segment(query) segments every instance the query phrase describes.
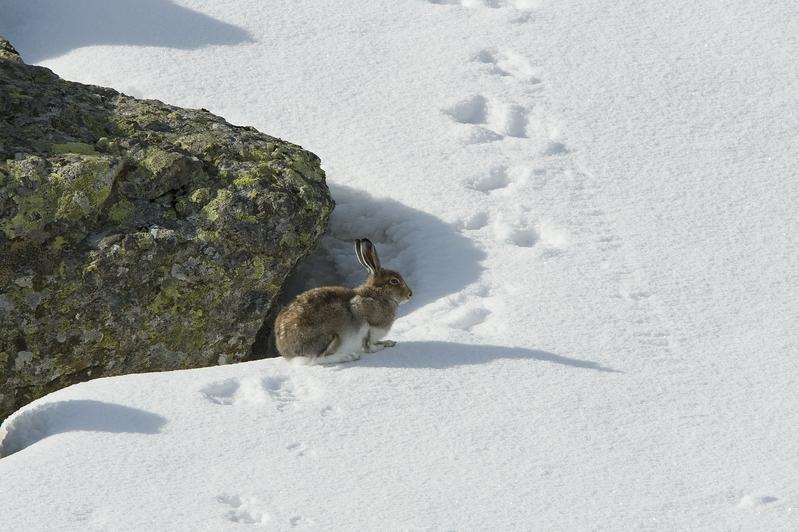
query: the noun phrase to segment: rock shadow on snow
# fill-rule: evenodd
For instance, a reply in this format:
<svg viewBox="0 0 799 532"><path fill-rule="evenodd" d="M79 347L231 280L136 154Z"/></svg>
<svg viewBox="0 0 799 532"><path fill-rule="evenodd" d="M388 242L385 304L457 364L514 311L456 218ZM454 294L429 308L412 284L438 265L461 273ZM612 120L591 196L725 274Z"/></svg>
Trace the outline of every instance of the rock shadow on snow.
<svg viewBox="0 0 799 532"><path fill-rule="evenodd" d="M296 295L311 288L327 285L357 286L367 278L367 271L359 264L354 251L354 239L368 237L376 245L383 267L399 271L413 291L413 300L399 307L399 316L406 315L416 309L440 298L459 291L478 280L484 268L481 264L487 255L454 226L429 213L415 209L392 199L375 197L363 191L346 186L328 183L336 205L332 213L327 231L315 252L300 263L296 271L285 283L279 302L267 318L252 351L252 358L277 355L271 340L273 322L278 311Z"/></svg>
<svg viewBox="0 0 799 532"><path fill-rule="evenodd" d="M336 205L331 217L327 231L316 251L302 263L287 283L284 292L284 301L307 289L328 284L335 284L354 287L366 280L367 273L357 260L354 249L354 239L368 237L376 246L383 266L400 272L414 292L414 299L400 307L400 316L440 298L459 291L478 280L484 268L481 263L487 256L470 239L460 233L457 227L429 213L415 209L392 199L375 197L363 191L351 187L328 183Z"/></svg>
<svg viewBox="0 0 799 532"><path fill-rule="evenodd" d="M58 402L48 403L28 409L7 420L0 431L0 458L8 456L34 444L52 435L69 432L92 432L158 434L167 421L163 416L142 410L121 405L92 400L68 400Z"/></svg>
<svg viewBox="0 0 799 532"><path fill-rule="evenodd" d="M461 366L483 364L499 359L508 359L538 361L607 373L625 373L613 368L604 366L594 361L563 356L541 350L513 347L433 341L426 342L410 341L398 343L395 347L377 353L363 355L361 359L351 366L429 369L446 369ZM341 365L341 369L349 365Z"/></svg>
<svg viewBox="0 0 799 532"><path fill-rule="evenodd" d="M253 41L251 35L244 29L179 5L170 0L0 0L0 33L14 44L26 62L31 64L62 55L78 48L97 45L124 45L161 47L183 49L196 49L213 45L232 45Z"/></svg>

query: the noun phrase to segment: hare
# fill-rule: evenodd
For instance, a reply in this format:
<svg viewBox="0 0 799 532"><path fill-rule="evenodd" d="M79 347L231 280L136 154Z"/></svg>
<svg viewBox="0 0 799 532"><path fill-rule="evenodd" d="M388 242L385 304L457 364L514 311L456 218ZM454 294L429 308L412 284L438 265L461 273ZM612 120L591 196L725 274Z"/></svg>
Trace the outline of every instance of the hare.
<svg viewBox="0 0 799 532"><path fill-rule="evenodd" d="M360 358L360 352L371 353L393 346L395 342L383 339L395 320L398 306L411 298L412 292L398 272L382 269L375 246L367 239L357 239L355 243L356 257L369 273L365 283L355 288L325 286L309 290L299 295L277 315L274 328L276 344L279 353L286 359L303 358L306 363L354 361Z"/></svg>

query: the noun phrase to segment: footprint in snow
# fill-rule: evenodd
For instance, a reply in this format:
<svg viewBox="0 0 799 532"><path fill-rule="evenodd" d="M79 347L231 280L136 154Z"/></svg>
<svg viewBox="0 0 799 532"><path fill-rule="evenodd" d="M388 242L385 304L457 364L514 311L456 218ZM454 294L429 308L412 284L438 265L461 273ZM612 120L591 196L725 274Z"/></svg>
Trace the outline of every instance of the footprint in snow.
<svg viewBox="0 0 799 532"><path fill-rule="evenodd" d="M530 177L530 182L532 186L535 190L540 190L547 186L549 179L546 169L542 168L536 168L531 171Z"/></svg>
<svg viewBox="0 0 799 532"><path fill-rule="evenodd" d="M210 384L199 390L209 402L217 405L234 406L260 406L272 403L277 410L282 411L302 399L306 399L317 395L313 383L309 382L299 385L292 379L286 376L277 375L260 378L252 377L239 379L235 378Z"/></svg>
<svg viewBox="0 0 799 532"><path fill-rule="evenodd" d="M316 524L313 520L298 515L290 518L289 523L293 528L298 527L305 527L316 528Z"/></svg>
<svg viewBox="0 0 799 532"><path fill-rule="evenodd" d="M442 110L456 123L467 125L477 126L474 130L470 131L465 143L482 143L500 140L505 137L527 138L527 129L529 121L529 112L523 107L513 103L504 103L498 100L490 100L479 94L458 101Z"/></svg>
<svg viewBox="0 0 799 532"><path fill-rule="evenodd" d="M495 166L485 173L474 177L466 181L466 187L475 190L486 193L507 187L511 182L508 173L507 168L503 166Z"/></svg>
<svg viewBox="0 0 799 532"><path fill-rule="evenodd" d="M543 241L542 235L533 224L521 223L523 224L512 224L499 222L494 227L494 232L498 239L517 247L524 248L533 248ZM551 257L559 251L559 246L555 245L549 245L541 252L546 252L547 257Z"/></svg>
<svg viewBox="0 0 799 532"><path fill-rule="evenodd" d="M438 312L442 322L448 327L458 329L469 332L475 327L487 321L492 312L485 306L485 298L490 297L490 288L486 285L478 285L463 293L447 298L443 306Z"/></svg>
<svg viewBox="0 0 799 532"><path fill-rule="evenodd" d="M262 389L268 394L277 406L278 410L282 410L297 400L295 387L289 379L281 376L275 377L266 377L261 382Z"/></svg>
<svg viewBox="0 0 799 532"><path fill-rule="evenodd" d="M477 144L485 144L501 140L505 137L502 135L488 128L480 126L476 126L469 130L463 138L461 142L466 145Z"/></svg>
<svg viewBox="0 0 799 532"><path fill-rule="evenodd" d="M488 317L491 313L488 309L478 306L470 306L457 309L448 313L446 324L450 327L466 331L470 331L475 327L485 322Z"/></svg>
<svg viewBox="0 0 799 532"><path fill-rule="evenodd" d="M528 122L528 115L526 110L521 106L514 104L505 105L499 104L492 113L493 121L493 127L507 136L518 138L527 138L526 130Z"/></svg>
<svg viewBox="0 0 799 532"><path fill-rule="evenodd" d="M528 185L537 190L544 188L549 181L545 169L531 167L524 165L509 167L502 165L495 165L488 170L464 180L464 187L486 193L506 188L515 183L519 183L523 185ZM480 216L483 222L487 222L487 214L483 212ZM466 223L462 221L460 226L464 227ZM465 227L471 229L474 227Z"/></svg>
<svg viewBox="0 0 799 532"><path fill-rule="evenodd" d="M297 442L287 446L286 449L293 454L298 457L313 457L317 456L317 453L307 445L303 443Z"/></svg>
<svg viewBox="0 0 799 532"><path fill-rule="evenodd" d="M271 517L264 509L263 505L257 498L250 496L243 497L238 495L221 495L216 498L218 502L230 508L224 515L229 521L241 524L245 524L259 526L265 526L271 521Z"/></svg>
<svg viewBox="0 0 799 532"><path fill-rule="evenodd" d="M544 148L541 153L546 156L560 156L568 154L569 150L565 144L561 142L555 141L549 141Z"/></svg>
<svg viewBox="0 0 799 532"><path fill-rule="evenodd" d="M210 402L219 405L229 405L233 404L233 399L235 394L239 387L238 379L230 379L228 380L219 382L208 385L201 389L202 395Z"/></svg>
<svg viewBox="0 0 799 532"><path fill-rule="evenodd" d="M342 411L339 407L335 407L331 405L327 405L321 409L319 413L323 417L336 417L341 415Z"/></svg>
<svg viewBox="0 0 799 532"><path fill-rule="evenodd" d="M517 225L504 222L497 222L494 226L494 232L497 238L510 244L518 247L527 248L532 248L539 240L539 236L534 227L524 224Z"/></svg>
<svg viewBox="0 0 799 532"><path fill-rule="evenodd" d="M489 48L481 50L475 57L475 60L489 66L491 72L500 76L507 77L512 77L531 84L538 84L542 81L535 76L535 71L527 59L523 56L513 51Z"/></svg>
<svg viewBox="0 0 799 532"><path fill-rule="evenodd" d="M463 124L482 124L486 123L488 108L488 103L486 98L481 95L474 95L456 103L444 110L454 121Z"/></svg>
<svg viewBox="0 0 799 532"><path fill-rule="evenodd" d="M538 248L543 258L550 258L559 254L568 247L569 239L567 232L557 225L546 219L532 219L528 213L519 211L515 214L503 212L498 213L497 219L492 222L492 229L496 239L521 248Z"/></svg>
<svg viewBox="0 0 799 532"><path fill-rule="evenodd" d="M495 9L502 8L512 8L518 11L525 12L529 12L539 8L542 0L427 0L427 2L434 5L457 6L476 9L477 8L491 8Z"/></svg>
<svg viewBox="0 0 799 532"><path fill-rule="evenodd" d="M479 211L468 215L460 220L459 225L462 229L469 230L478 230L488 225L490 219L488 211Z"/></svg>
<svg viewBox="0 0 799 532"><path fill-rule="evenodd" d="M737 505L739 508L746 509L756 509L776 502L779 500L777 497L765 495L746 495L740 499Z"/></svg>

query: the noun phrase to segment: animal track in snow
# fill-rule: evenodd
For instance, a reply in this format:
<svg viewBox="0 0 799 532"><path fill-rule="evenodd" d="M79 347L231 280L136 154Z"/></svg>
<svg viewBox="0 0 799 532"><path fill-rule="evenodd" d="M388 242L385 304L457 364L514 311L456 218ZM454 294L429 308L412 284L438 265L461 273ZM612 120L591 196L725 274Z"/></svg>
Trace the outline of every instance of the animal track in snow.
<svg viewBox="0 0 799 532"><path fill-rule="evenodd" d="M301 398L306 398L312 395L312 391L305 386L299 386L289 377L279 375L260 378L251 377L240 379L232 379L210 384L200 390L207 400L213 404L229 406L258 406L271 403L279 410L283 410Z"/></svg>
<svg viewBox="0 0 799 532"><path fill-rule="evenodd" d="M512 104L510 105L500 106L493 111L492 115L494 127L507 136L519 138L527 138L526 130L528 121L527 113L525 109L518 105Z"/></svg>
<svg viewBox="0 0 799 532"><path fill-rule="evenodd" d="M289 518L289 524L293 527L297 527L302 526L316 528L316 522L310 519L297 515Z"/></svg>
<svg viewBox="0 0 799 532"><path fill-rule="evenodd" d="M515 216L506 214L493 223L493 229L495 236L499 239L515 246L525 248L540 247L544 258L552 257L561 253L568 246L569 236L564 230L547 220L539 220L531 221L526 213L519 213Z"/></svg>
<svg viewBox="0 0 799 532"><path fill-rule="evenodd" d="M285 377L280 376L276 377L267 377L262 380L262 387L277 404L277 408L281 410L297 399L293 384Z"/></svg>
<svg viewBox="0 0 799 532"><path fill-rule="evenodd" d="M335 407L331 405L327 405L320 410L320 415L323 417L335 417L343 413L339 407Z"/></svg>
<svg viewBox="0 0 799 532"><path fill-rule="evenodd" d="M247 497L243 498L238 495L221 495L217 497L217 502L231 508L225 514L225 518L232 522L243 524L248 524L258 526L265 526L271 521L271 517L264 509L260 501L254 497Z"/></svg>
<svg viewBox="0 0 799 532"><path fill-rule="evenodd" d="M533 188L537 190L543 189L549 182L549 178L547 174L547 170L543 168L535 168L529 175L529 179Z"/></svg>
<svg viewBox="0 0 799 532"><path fill-rule="evenodd" d="M446 324L447 326L467 331L484 322L491 313L488 309L478 306L465 306L454 310L448 313Z"/></svg>
<svg viewBox="0 0 799 532"><path fill-rule="evenodd" d="M507 187L510 183L510 179L508 175L507 168L503 166L495 166L486 173L472 178L466 182L466 186L474 190L487 193L491 191Z"/></svg>
<svg viewBox="0 0 799 532"><path fill-rule="evenodd" d="M459 6L472 8L479 7L489 7L494 8L499 7L499 2L495 0L428 0L429 3L436 5L459 5Z"/></svg>
<svg viewBox="0 0 799 532"><path fill-rule="evenodd" d="M561 156L568 155L571 151L563 139L561 134L559 120L554 116L539 106L533 106L530 111L525 117L527 122L526 129L526 136L532 139L536 143L535 154L537 158L541 156L548 157Z"/></svg>
<svg viewBox="0 0 799 532"><path fill-rule="evenodd" d="M461 220L459 224L462 229L471 230L479 230L489 224L489 214L485 211L478 211L467 216Z"/></svg>
<svg viewBox="0 0 799 532"><path fill-rule="evenodd" d="M239 382L235 379L229 379L227 380L210 384L201 389L201 392L206 399L214 404L223 405L229 405L233 404L233 398L239 387Z"/></svg>
<svg viewBox="0 0 799 532"><path fill-rule="evenodd" d="M497 101L490 101L482 95L473 95L442 110L457 123L478 126L475 131L471 131L466 143L484 143L502 139L504 137L526 138L529 119L527 110L518 104L508 104Z"/></svg>
<svg viewBox="0 0 799 532"><path fill-rule="evenodd" d="M468 331L485 322L492 312L486 307L486 300L490 295L490 288L485 283L471 287L463 292L445 299L435 311L438 320L448 327Z"/></svg>
<svg viewBox="0 0 799 532"><path fill-rule="evenodd" d="M504 136L485 127L479 126L474 126L463 139L463 144L484 144L501 140L505 137Z"/></svg>
<svg viewBox="0 0 799 532"><path fill-rule="evenodd" d="M534 229L530 228L517 228L510 231L508 238L508 241L519 247L533 247L538 240L538 236Z"/></svg>
<svg viewBox="0 0 799 532"><path fill-rule="evenodd" d="M491 72L503 76L513 77L531 84L537 84L542 81L535 76L533 68L524 56L512 51L506 50L501 50L488 48L480 51L475 57L476 61L489 65Z"/></svg>
<svg viewBox="0 0 799 532"><path fill-rule="evenodd" d="M523 223L512 223L501 221L494 224L494 233L499 239L515 246L528 248L535 246L539 239L539 235L531 224Z"/></svg>
<svg viewBox="0 0 799 532"><path fill-rule="evenodd" d="M541 5L543 0L510 0L505 3L520 11L532 11L539 8Z"/></svg>
<svg viewBox="0 0 799 532"><path fill-rule="evenodd" d="M317 453L307 445L303 443L294 443L287 446L286 449L292 453L299 457L304 457L306 456L313 457L317 455Z"/></svg>
<svg viewBox="0 0 799 532"><path fill-rule="evenodd" d="M737 505L739 508L746 509L755 509L775 502L779 500L777 497L764 495L746 495L740 499Z"/></svg>
<svg viewBox="0 0 799 532"><path fill-rule="evenodd" d="M570 152L564 143L550 140L542 151L543 155L551 156L555 156L564 155Z"/></svg>
<svg viewBox="0 0 799 532"><path fill-rule="evenodd" d="M466 124L485 124L488 110L486 98L480 95L474 95L466 99L460 101L446 109L445 112L454 120L459 123Z"/></svg>
<svg viewBox="0 0 799 532"><path fill-rule="evenodd" d="M427 0L429 4L440 5L451 5L460 6L468 8L498 8L509 7L520 11L527 12L535 10L540 4L540 0Z"/></svg>

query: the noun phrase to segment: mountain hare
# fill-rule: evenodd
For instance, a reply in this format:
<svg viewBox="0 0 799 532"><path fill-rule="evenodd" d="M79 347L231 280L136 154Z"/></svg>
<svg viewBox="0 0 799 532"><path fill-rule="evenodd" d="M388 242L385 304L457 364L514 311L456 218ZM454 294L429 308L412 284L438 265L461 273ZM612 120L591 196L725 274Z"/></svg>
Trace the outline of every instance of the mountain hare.
<svg viewBox="0 0 799 532"><path fill-rule="evenodd" d="M363 284L353 289L339 286L326 286L312 289L301 294L279 313L275 322L275 338L278 351L286 360L302 356L309 363L350 361L359 359L361 352L371 353L393 346L395 342L388 340L382 341L395 320L398 305L411 299L412 292L398 272L382 269L376 249L369 239L358 239L355 243L355 249L358 260L370 273Z"/></svg>

